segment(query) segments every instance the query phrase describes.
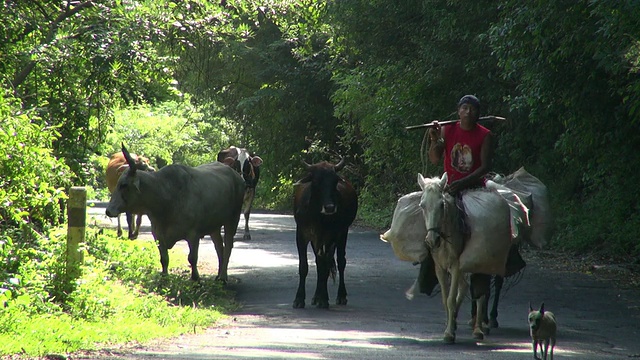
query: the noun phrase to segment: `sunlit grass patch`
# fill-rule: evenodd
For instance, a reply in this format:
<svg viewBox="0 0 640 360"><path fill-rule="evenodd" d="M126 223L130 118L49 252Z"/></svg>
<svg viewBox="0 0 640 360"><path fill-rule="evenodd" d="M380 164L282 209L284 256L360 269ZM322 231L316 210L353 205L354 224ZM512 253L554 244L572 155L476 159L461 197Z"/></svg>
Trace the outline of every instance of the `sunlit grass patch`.
<svg viewBox="0 0 640 360"><path fill-rule="evenodd" d="M82 276L69 284L62 284L58 255L64 253L64 231L53 233L47 241L46 251L50 259L26 266L28 273L20 274L20 286L12 290L11 296L0 315L0 355L20 355L30 357L106 348L115 344L142 343L155 339L180 335L213 326L228 311L237 307L233 300L233 295L211 277L205 277L197 282L191 281L186 269L179 267L165 277L159 273L158 250L153 242L115 239L115 232L87 230L85 260L82 267Z"/></svg>

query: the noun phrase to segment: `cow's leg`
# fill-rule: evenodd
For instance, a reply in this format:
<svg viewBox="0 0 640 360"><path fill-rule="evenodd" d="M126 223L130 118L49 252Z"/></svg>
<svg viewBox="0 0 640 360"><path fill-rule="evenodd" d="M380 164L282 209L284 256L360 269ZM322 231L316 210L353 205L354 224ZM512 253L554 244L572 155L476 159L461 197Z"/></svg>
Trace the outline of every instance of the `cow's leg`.
<svg viewBox="0 0 640 360"><path fill-rule="evenodd" d="M245 221L243 240L251 240L251 237L249 227L249 219L253 201L255 197L255 188L247 188L245 194L243 208L243 214Z"/></svg>
<svg viewBox="0 0 640 360"><path fill-rule="evenodd" d="M192 273L191 276L191 280L197 281L200 279L198 270L197 269L198 256L199 244L200 238L192 235L187 238L188 245L190 250L188 256L188 260L191 266Z"/></svg>
<svg viewBox="0 0 640 360"><path fill-rule="evenodd" d="M225 225L224 238L224 245L223 264L219 276L222 281L226 283L228 279L228 267L230 260L231 253L234 246L234 237L236 233L237 227L237 219L235 224L228 225L230 224ZM240 218L238 216L236 219Z"/></svg>
<svg viewBox="0 0 640 360"><path fill-rule="evenodd" d="M122 230L121 226L120 217L121 214L118 214L117 217L117 237L121 237L122 235Z"/></svg>
<svg viewBox="0 0 640 360"><path fill-rule="evenodd" d="M128 237L129 239L133 239L134 227L133 228L134 223L133 218L134 215L130 212L125 212L126 222L127 220L128 232Z"/></svg>
<svg viewBox="0 0 640 360"><path fill-rule="evenodd" d="M321 254L316 253L317 280L315 293L312 299L312 305L315 305L319 308L329 308L329 301L327 285L329 275L333 260L334 252L325 252Z"/></svg>
<svg viewBox="0 0 640 360"><path fill-rule="evenodd" d="M214 244L216 251L218 259L218 274L216 278L226 284L227 278L227 268L230 255L233 244L233 234L227 234L227 230L225 227L225 233L224 240L219 230L210 234L210 236ZM231 235L231 242L228 241L228 235Z"/></svg>
<svg viewBox="0 0 640 360"><path fill-rule="evenodd" d="M129 231L129 239L133 240L137 238L139 234L139 230L141 226L142 216L142 214L136 214L135 217L135 227L133 228L133 232Z"/></svg>
<svg viewBox="0 0 640 360"><path fill-rule="evenodd" d="M293 304L293 308L305 308L305 299L306 295L305 288L305 284L306 278L308 274L308 267L307 250L308 244L304 238L301 231L297 229L296 232L296 243L298 252L299 260L299 283L295 298Z"/></svg>
<svg viewBox="0 0 640 360"><path fill-rule="evenodd" d="M346 247L348 231L344 231L340 236L337 247L337 264L339 275L339 286L336 301L336 305L347 305L347 293L344 278L344 273L346 266Z"/></svg>
<svg viewBox="0 0 640 360"><path fill-rule="evenodd" d="M163 240L159 240L154 236L154 237L158 246L159 251L160 255L160 260L162 268L162 274L167 276L168 272L168 266L169 260L168 249L164 244Z"/></svg>
<svg viewBox="0 0 640 360"><path fill-rule="evenodd" d="M500 276L494 276L494 297L491 311L489 321L489 326L492 328L498 328L499 324L497 320L498 314L498 308L501 291L504 281L504 277Z"/></svg>

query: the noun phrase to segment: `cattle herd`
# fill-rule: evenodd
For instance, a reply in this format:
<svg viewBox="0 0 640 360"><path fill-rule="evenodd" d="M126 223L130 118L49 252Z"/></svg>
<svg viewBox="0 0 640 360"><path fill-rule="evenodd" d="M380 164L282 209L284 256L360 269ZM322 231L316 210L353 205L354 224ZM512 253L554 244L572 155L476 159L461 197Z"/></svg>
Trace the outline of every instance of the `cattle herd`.
<svg viewBox="0 0 640 360"><path fill-rule="evenodd" d="M216 279L225 283L228 279L227 269L241 212L245 218L244 240L250 240L249 217L263 160L246 149L233 146L218 152L217 161L194 167L176 164L166 166L156 171L149 164L148 159L131 153L122 144L122 151L113 155L107 167L107 181L111 197L106 210L108 217L118 217L118 236L122 236L118 215L126 212L129 225L129 239L136 239L140 222L132 227L132 215L147 215L151 223L151 232L158 246L163 274L168 273L169 251L179 240L186 240L189 247L188 260L191 266L191 280L199 280L197 265L199 240L208 234L214 243L218 259L218 273ZM349 228L355 219L358 208L357 194L349 181L339 174L347 162L343 158L336 165L325 161L312 164L305 163L306 174L293 187L293 208L296 225L296 242L299 260L299 282L293 303L293 308L304 308L306 298L305 283L308 272L307 248L310 242L316 259L317 281L311 304L321 308L329 308L328 277L339 277L336 305L347 305L347 292L344 279L346 245ZM425 235L443 234L438 225L430 226L431 233L422 224L419 239L413 239L410 229L403 226L400 233L394 237L398 240L409 237L420 243L410 248L420 252L415 258L422 258ZM449 325L445 333L445 341L452 342L455 338L455 316L459 302L454 310L449 309ZM383 240L393 239L390 235L400 223L396 217L405 196L398 201L392 229L383 235ZM423 213L429 207L416 204L412 207ZM446 299L443 290L443 304L453 303L453 299ZM398 252L398 243L393 246L397 256ZM483 325L477 331L479 337ZM438 280L443 285L439 273Z"/></svg>

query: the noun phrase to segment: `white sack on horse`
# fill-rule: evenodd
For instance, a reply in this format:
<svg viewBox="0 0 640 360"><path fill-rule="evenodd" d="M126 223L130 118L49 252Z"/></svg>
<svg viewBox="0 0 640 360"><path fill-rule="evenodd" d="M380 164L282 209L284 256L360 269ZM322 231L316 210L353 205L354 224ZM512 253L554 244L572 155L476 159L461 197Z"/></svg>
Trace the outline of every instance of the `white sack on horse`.
<svg viewBox="0 0 640 360"><path fill-rule="evenodd" d="M531 231L529 215L529 210L532 205L531 194L510 189L505 186L490 180L488 180L486 184L487 188L496 190L508 203L510 210L511 234L514 244L518 244L522 240L526 240L530 238Z"/></svg>
<svg viewBox="0 0 640 360"><path fill-rule="evenodd" d="M463 192L462 199L466 215L466 221L471 233L459 258L460 270L466 273L480 273L504 276L507 258L512 244L511 221L511 214L509 204L497 191L489 189L475 189Z"/></svg>
<svg viewBox="0 0 640 360"><path fill-rule="evenodd" d="M520 167L517 171L503 179L493 179L498 182L513 190L531 194L532 206L529 206L530 212L529 216L531 225L530 242L535 246L542 249L550 240L552 224L552 217L547 187L537 178L526 171L524 167Z"/></svg>
<svg viewBox="0 0 640 360"><path fill-rule="evenodd" d="M380 240L390 243L397 258L404 261L417 262L421 262L428 254L428 250L425 241L426 233L427 233L422 211L419 205L422 191L407 194L398 199L394 212L390 229L380 236Z"/></svg>

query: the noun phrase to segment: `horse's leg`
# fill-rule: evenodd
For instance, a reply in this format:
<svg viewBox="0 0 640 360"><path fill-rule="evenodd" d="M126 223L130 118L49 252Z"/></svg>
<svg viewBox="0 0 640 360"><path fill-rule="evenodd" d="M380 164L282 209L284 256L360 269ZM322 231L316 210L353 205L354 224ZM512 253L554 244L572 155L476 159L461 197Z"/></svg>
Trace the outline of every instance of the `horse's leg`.
<svg viewBox="0 0 640 360"><path fill-rule="evenodd" d="M445 331L444 337L444 341L448 343L454 343L456 338L457 318L456 320L457 310L456 311L457 302L458 290L460 286L460 282L462 279L462 274L459 269L455 269L450 272L451 276L450 291L447 298L447 313L448 317L447 322L447 327Z"/></svg>
<svg viewBox="0 0 640 360"><path fill-rule="evenodd" d="M477 304L475 301L471 301L471 318L467 324L473 327L474 323L475 325L475 321L477 314ZM470 286L472 286L471 284Z"/></svg>
<svg viewBox="0 0 640 360"><path fill-rule="evenodd" d="M455 342L455 334L451 334L449 331L450 322L449 321L449 316L448 299L450 290L447 285L448 277L448 271L437 265L435 267L436 274L441 290L442 301L446 317L447 315L446 327L444 337L445 342Z"/></svg>
<svg viewBox="0 0 640 360"><path fill-rule="evenodd" d="M488 333L489 329L487 316L488 308L488 300L491 288L491 275L481 274L472 274L470 278L470 287L472 303L475 303L476 311L475 317L472 318L473 322L471 324L474 328L475 333L476 324L487 324L481 328L480 326L481 331ZM483 296L485 297L484 301L477 301Z"/></svg>
<svg viewBox="0 0 640 360"><path fill-rule="evenodd" d="M457 298L456 296L455 318L457 319L461 305L463 303L467 293L467 285L465 280L464 282L464 278L461 274L460 280L458 285ZM456 323L456 329L455 329L457 332L457 320Z"/></svg>
<svg viewBox="0 0 640 360"><path fill-rule="evenodd" d="M477 302L477 307L478 311L477 312L476 321L474 325L473 334L474 339L483 340L485 335L483 329L484 320L483 320L486 316L485 312L487 308L487 294L485 294L472 301Z"/></svg>
<svg viewBox="0 0 640 360"><path fill-rule="evenodd" d="M494 297L491 311L489 321L489 326L492 328L498 328L499 324L497 320L498 314L498 308L501 291L504 281L504 277L496 275L494 278Z"/></svg>

